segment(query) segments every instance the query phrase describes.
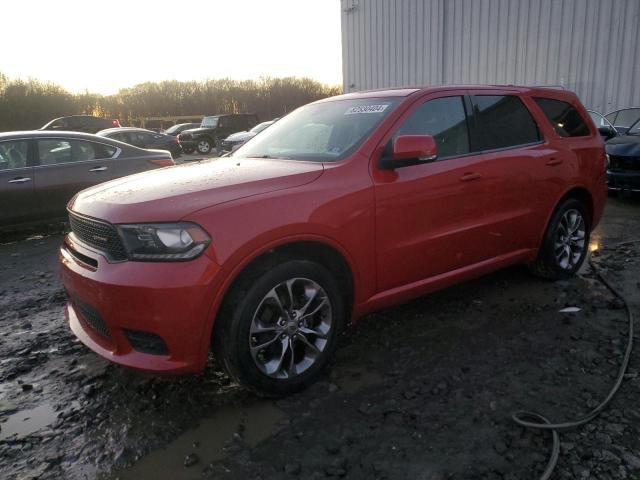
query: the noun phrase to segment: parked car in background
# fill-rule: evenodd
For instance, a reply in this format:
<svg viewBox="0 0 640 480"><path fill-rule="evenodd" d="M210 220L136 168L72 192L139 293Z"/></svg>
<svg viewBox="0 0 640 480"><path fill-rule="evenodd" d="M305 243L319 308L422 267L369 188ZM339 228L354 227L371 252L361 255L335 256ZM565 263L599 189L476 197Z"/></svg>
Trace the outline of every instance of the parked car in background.
<svg viewBox="0 0 640 480"><path fill-rule="evenodd" d="M145 150L106 138L89 134L68 132L26 131L0 133L0 228L5 229L22 224L53 221L66 216L66 203L79 191L90 186L130 174L175 164L168 152L156 150Z"/></svg>
<svg viewBox="0 0 640 480"><path fill-rule="evenodd" d="M630 107L611 112L605 115L605 118L616 128L617 132L623 134L634 124L640 119L640 107Z"/></svg>
<svg viewBox="0 0 640 480"><path fill-rule="evenodd" d="M69 297L66 309L71 329L84 344L111 361L142 370L179 373L199 372L205 367L211 347L218 362L237 382L263 394L280 395L298 391L316 380L330 361L343 326L365 314L513 264L528 263L535 274L554 279L571 277L579 270L588 252L590 233L601 217L606 199L606 162L602 139L576 95L567 91L519 87L442 86L419 89L382 90L347 94L314 102L292 112L227 157L134 176L80 192L69 205L72 230L60 248L61 278Z"/></svg>
<svg viewBox="0 0 640 480"><path fill-rule="evenodd" d="M600 113L593 110L587 110L591 118L598 129L599 132L605 141L610 139L618 135L618 133L611 123L606 119L604 115Z"/></svg>
<svg viewBox="0 0 640 480"><path fill-rule="evenodd" d="M608 187L610 191L619 192L623 194L627 194L640 192L640 118L637 122L629 127L625 133L612 138L606 142L605 147L608 157L608 164L607 175Z"/></svg>
<svg viewBox="0 0 640 480"><path fill-rule="evenodd" d="M238 132L230 135L221 142L222 151L231 151L235 150L262 131L274 123L277 119L274 120L263 122L259 124L247 131Z"/></svg>
<svg viewBox="0 0 640 480"><path fill-rule="evenodd" d="M202 119L201 125L197 128L183 131L178 137L185 153L192 153L197 150L201 154L206 154L210 153L212 149L217 147L219 142L232 133L250 129L258 123L258 117L254 114L225 114L223 115L208 116Z"/></svg>
<svg viewBox="0 0 640 480"><path fill-rule="evenodd" d="M170 151L174 159L178 158L183 152L177 137L144 129L132 127L122 127L118 128L112 128L100 131L96 135L109 138L133 145L140 148L149 149L160 149Z"/></svg>
<svg viewBox="0 0 640 480"><path fill-rule="evenodd" d="M53 120L44 125L40 130L51 130L74 131L89 133L96 133L101 130L108 128L119 127L121 126L119 120L115 119L110 120L93 116L85 115L74 115L70 116L62 117Z"/></svg>
<svg viewBox="0 0 640 480"><path fill-rule="evenodd" d="M180 124L176 124L163 131L166 135L176 136L186 130L197 128L200 126L200 123L184 123Z"/></svg>

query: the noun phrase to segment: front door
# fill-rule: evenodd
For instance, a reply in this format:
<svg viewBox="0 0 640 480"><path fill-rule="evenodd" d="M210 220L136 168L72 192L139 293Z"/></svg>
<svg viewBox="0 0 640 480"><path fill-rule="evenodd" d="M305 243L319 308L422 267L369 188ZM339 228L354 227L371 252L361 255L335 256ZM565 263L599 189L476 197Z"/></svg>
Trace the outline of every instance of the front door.
<svg viewBox="0 0 640 480"><path fill-rule="evenodd" d="M28 222L35 220L38 215L38 205L34 193L34 170L29 161L30 150L29 152L30 141L25 139L0 141L0 226L6 226Z"/></svg>
<svg viewBox="0 0 640 480"><path fill-rule="evenodd" d="M412 109L389 139L384 155L390 155L393 140L400 135L433 135L438 148L438 158L433 162L382 171L375 164L372 168L375 190L378 287L379 292L433 277L479 261L483 259L483 246L476 241L484 227L484 212L487 193L482 176L477 170L477 158L470 154L469 119L468 103L463 96L455 95L428 99Z"/></svg>
<svg viewBox="0 0 640 480"><path fill-rule="evenodd" d="M110 145L89 141L70 138L52 138L37 139L36 144L35 189L40 205L41 211L51 218L64 216L67 202L79 191L96 184L104 182L113 178L114 156L119 149Z"/></svg>

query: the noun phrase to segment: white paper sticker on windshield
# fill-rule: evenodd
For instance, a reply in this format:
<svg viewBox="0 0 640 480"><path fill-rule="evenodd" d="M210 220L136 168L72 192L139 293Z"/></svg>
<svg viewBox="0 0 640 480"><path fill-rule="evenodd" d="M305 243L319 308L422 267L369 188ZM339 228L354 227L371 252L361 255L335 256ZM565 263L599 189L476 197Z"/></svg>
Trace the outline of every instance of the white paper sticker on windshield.
<svg viewBox="0 0 640 480"><path fill-rule="evenodd" d="M344 115L358 114L371 113L382 113L388 107L388 103L383 105L371 105L355 106L350 108L346 111Z"/></svg>

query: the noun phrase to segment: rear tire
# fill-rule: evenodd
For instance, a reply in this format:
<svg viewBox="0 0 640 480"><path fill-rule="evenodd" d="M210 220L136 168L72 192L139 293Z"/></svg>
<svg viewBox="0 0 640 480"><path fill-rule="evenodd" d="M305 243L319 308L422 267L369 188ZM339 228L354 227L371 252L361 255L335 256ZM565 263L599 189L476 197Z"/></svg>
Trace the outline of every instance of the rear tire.
<svg viewBox="0 0 640 480"><path fill-rule="evenodd" d="M214 355L230 376L240 384L263 396L282 396L302 390L316 381L330 362L336 349L339 334L344 323L345 312L343 299L331 274L326 268L309 260L281 258L279 263L274 263L245 275L227 296L216 322L213 343Z"/></svg>
<svg viewBox="0 0 640 480"><path fill-rule="evenodd" d="M563 201L555 210L548 225L537 259L530 267L531 271L539 277L556 280L568 278L576 274L582 265L588 252L591 224L588 211L584 204L575 198L570 198Z"/></svg>

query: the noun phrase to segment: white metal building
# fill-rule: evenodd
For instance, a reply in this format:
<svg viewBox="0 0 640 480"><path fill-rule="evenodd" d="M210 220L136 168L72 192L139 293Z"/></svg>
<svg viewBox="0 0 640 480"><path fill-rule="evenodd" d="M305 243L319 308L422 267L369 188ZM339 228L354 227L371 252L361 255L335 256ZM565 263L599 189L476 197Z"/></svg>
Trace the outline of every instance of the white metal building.
<svg viewBox="0 0 640 480"><path fill-rule="evenodd" d="M440 84L489 84L556 85L576 92L587 107L606 113L618 108L640 104L640 0L341 0L342 22L343 78L345 92L397 86Z"/></svg>

